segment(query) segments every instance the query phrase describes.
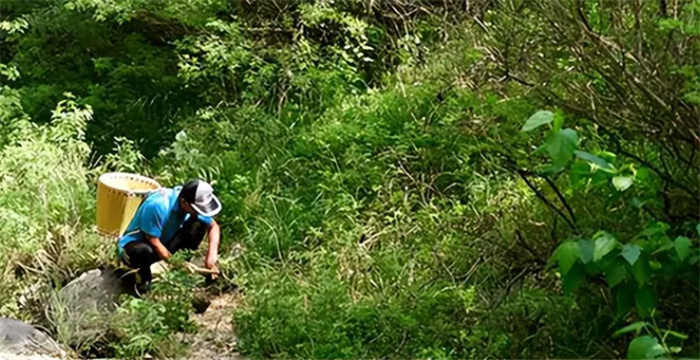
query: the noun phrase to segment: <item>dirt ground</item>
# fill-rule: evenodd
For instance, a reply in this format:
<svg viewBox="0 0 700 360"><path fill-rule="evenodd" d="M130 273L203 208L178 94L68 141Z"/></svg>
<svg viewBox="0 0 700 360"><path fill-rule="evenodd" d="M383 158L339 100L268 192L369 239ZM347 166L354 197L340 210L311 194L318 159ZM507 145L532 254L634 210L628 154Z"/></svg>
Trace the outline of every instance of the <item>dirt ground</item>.
<svg viewBox="0 0 700 360"><path fill-rule="evenodd" d="M187 334L183 340L187 342L190 346L190 355L187 359L191 360L208 359L206 360L223 359L244 359L237 351L237 337L235 333L235 329L232 323L232 317L233 311L238 303L238 294L234 293L225 293L211 298L211 303L208 309L203 313L195 315L195 321L199 328L196 334Z"/></svg>

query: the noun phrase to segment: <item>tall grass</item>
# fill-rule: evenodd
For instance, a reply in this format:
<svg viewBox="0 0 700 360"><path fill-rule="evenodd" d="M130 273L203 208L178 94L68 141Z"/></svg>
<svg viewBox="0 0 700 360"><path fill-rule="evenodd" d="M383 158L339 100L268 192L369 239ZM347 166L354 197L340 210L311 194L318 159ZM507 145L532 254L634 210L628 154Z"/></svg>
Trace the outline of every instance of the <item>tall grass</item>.
<svg viewBox="0 0 700 360"><path fill-rule="evenodd" d="M93 190L89 184L93 174L86 168L90 149L84 141L84 133L87 122L93 117L90 107L80 107L69 95L66 100L61 101L54 110L50 124L37 125L20 116L15 119L6 135L7 143L0 148L0 217L4 225L0 228L0 262L2 266L0 286L1 315L23 317L18 311L17 301L22 291L37 280L59 284L81 270L94 265L97 259L104 255L104 244L92 228L95 204ZM14 96L5 91L2 96Z"/></svg>

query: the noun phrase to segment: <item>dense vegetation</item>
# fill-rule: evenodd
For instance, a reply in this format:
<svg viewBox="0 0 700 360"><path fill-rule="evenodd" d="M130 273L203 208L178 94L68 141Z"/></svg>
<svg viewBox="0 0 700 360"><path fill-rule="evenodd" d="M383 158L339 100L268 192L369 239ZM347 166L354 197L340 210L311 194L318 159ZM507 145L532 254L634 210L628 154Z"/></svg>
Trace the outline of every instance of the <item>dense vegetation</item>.
<svg viewBox="0 0 700 360"><path fill-rule="evenodd" d="M169 357L187 351L173 344L172 332L191 329L189 291L197 281L174 271L150 298L125 300L108 340L71 339L51 317L19 301L29 284L59 287L86 269L115 262L115 242L99 237L94 226L96 175L116 170L147 174L170 186L196 176L212 182L222 202L222 289L239 288L243 301L232 316L244 355L252 357L357 358L589 358L700 356L699 276L700 116L700 0L619 1L615 0L354 1L96 0L1 1L0 66L0 314L43 324L81 351L135 358L147 352Z"/></svg>

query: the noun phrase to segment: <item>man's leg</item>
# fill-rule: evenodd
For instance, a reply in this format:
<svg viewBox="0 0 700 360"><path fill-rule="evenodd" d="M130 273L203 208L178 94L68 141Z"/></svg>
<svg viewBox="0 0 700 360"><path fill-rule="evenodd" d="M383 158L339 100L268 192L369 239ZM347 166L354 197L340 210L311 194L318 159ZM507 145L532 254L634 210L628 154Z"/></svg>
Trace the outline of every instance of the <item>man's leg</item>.
<svg viewBox="0 0 700 360"><path fill-rule="evenodd" d="M145 285L151 282L152 276L150 266L158 260L158 256L152 246L143 241L134 241L125 245L123 259L126 264L131 267L137 269L141 279L142 284Z"/></svg>
<svg viewBox="0 0 700 360"><path fill-rule="evenodd" d="M186 222L183 225L177 232L172 239L166 246L171 253L174 253L181 249L196 250L202 242L207 230L205 225L198 221L190 219Z"/></svg>

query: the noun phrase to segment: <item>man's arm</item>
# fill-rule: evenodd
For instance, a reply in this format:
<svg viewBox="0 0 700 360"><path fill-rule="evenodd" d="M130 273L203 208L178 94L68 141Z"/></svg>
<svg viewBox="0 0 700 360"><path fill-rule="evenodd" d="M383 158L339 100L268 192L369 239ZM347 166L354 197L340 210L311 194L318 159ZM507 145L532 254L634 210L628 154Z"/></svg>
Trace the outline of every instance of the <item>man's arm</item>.
<svg viewBox="0 0 700 360"><path fill-rule="evenodd" d="M208 248L208 252L207 256L205 260L205 266L210 269L213 269L215 265L218 260L218 252L220 236L220 228L218 224L215 220L212 220L208 233L209 244Z"/></svg>
<svg viewBox="0 0 700 360"><path fill-rule="evenodd" d="M167 259L171 257L171 254L167 248L163 245L159 239L159 238L151 236L147 234L146 233L146 238L148 242L152 245L156 252L160 257L163 260Z"/></svg>

